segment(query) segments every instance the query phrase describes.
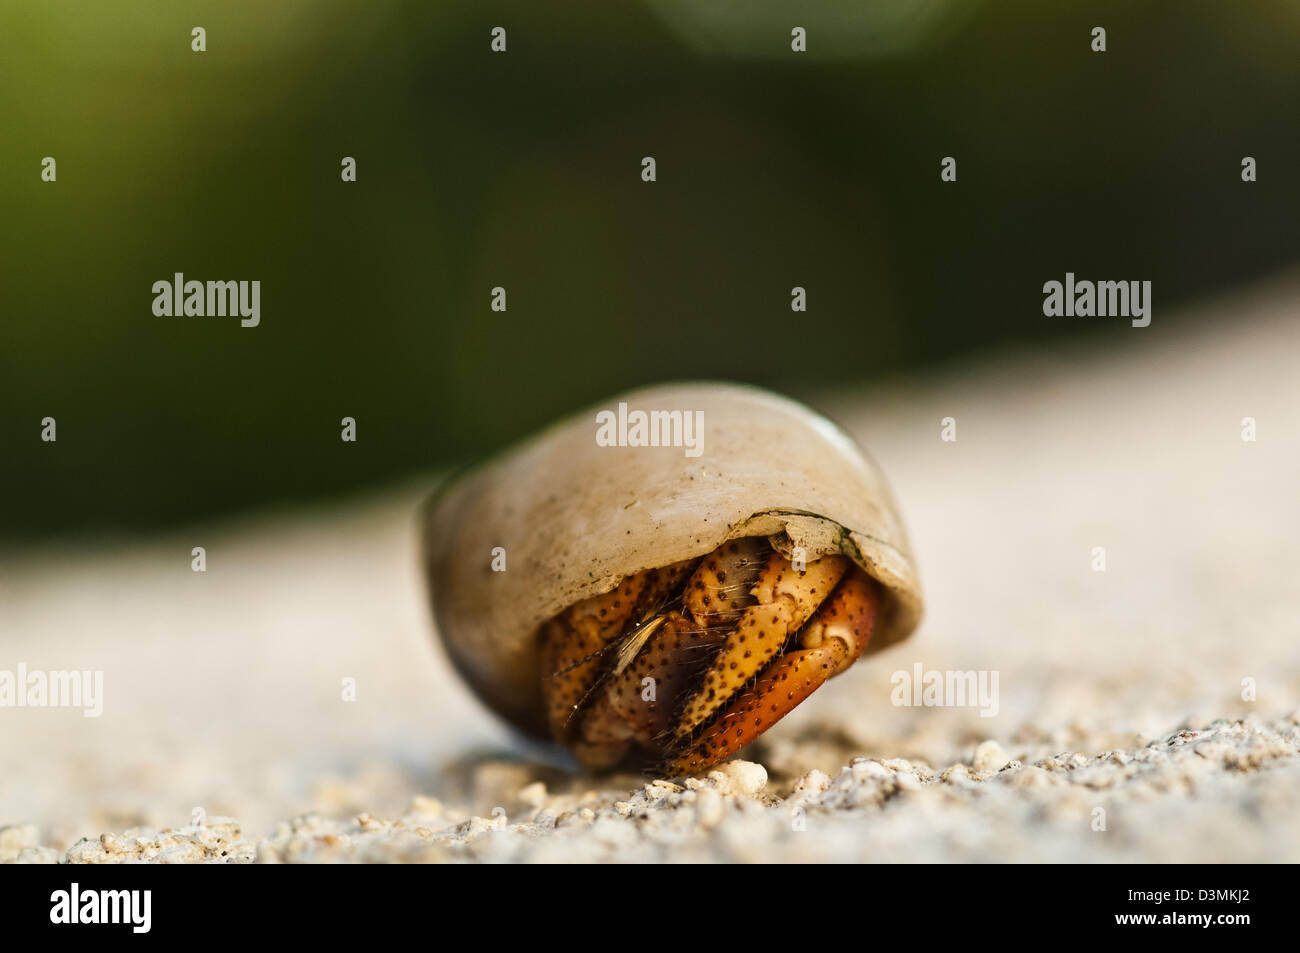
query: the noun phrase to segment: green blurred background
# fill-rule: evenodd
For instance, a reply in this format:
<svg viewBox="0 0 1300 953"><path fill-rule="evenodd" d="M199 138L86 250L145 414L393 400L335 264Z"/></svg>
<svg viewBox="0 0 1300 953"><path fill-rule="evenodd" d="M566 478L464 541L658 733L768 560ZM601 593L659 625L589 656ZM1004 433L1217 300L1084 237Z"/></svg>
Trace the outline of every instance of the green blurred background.
<svg viewBox="0 0 1300 953"><path fill-rule="evenodd" d="M1068 350L1085 334L1105 348L1142 347L1173 325L1175 307L1293 265L1300 256L1300 5L1293 2L984 2L978 0L531 2L7 0L0 7L0 538L139 529L349 491L483 454L567 411L636 383L700 376L753 381L797 394L872 381L1017 342ZM1153 280L1154 324L1134 332L1122 321L1045 319L1040 286L1070 270L1083 277ZM243 330L235 319L154 317L151 284L179 270L189 278L261 280L261 327ZM790 313L791 286L808 288L809 314ZM507 27L508 53L489 52L490 28ZM789 52L793 25L808 29L809 53ZM1243 155L1259 159L1259 182L1240 182ZM939 182L939 160L957 157L958 182ZM39 441L43 416L58 418L58 443ZM358 419L358 443L339 440L341 417ZM657 157L658 182L640 181L641 156ZM340 182L341 157L357 157L358 182ZM1108 52L1090 52L1090 29L1107 28ZM508 312L488 309L494 285L508 289ZM40 181L40 160L56 157L58 182ZM207 29L207 53L190 51L192 27Z"/></svg>

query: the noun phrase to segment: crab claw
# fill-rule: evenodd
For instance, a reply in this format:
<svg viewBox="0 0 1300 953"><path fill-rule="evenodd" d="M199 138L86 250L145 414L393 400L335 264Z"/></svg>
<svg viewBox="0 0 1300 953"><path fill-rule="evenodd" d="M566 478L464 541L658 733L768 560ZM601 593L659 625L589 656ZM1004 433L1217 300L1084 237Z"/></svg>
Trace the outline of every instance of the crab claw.
<svg viewBox="0 0 1300 953"><path fill-rule="evenodd" d="M768 560L769 547L763 539L748 537L728 542L703 559L687 583L683 597L684 610L702 627L722 626L735 623L746 608L756 601L751 592Z"/></svg>
<svg viewBox="0 0 1300 953"><path fill-rule="evenodd" d="M734 754L790 712L830 678L846 669L860 656L870 637L879 605L879 586L860 572L852 574L842 582L799 634L798 647L786 652L764 670L751 688L737 695L715 721L687 747L674 753L663 766L669 777L695 773Z"/></svg>
<svg viewBox="0 0 1300 953"><path fill-rule="evenodd" d="M745 609L734 632L729 635L697 691L687 703L675 728L675 739L681 740L710 718L770 662L784 648L789 636L798 630L845 574L850 564L846 557L837 555L827 556L808 564L801 572L778 552L772 552L751 593L759 602Z"/></svg>

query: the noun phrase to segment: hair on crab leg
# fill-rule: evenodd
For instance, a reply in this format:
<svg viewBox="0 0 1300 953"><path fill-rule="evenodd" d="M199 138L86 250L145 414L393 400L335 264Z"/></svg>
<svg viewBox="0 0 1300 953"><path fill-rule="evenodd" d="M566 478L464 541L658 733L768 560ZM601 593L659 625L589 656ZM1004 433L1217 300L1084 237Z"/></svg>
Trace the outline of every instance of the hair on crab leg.
<svg viewBox="0 0 1300 953"><path fill-rule="evenodd" d="M833 555L812 562L803 570L798 570L778 552L774 551L759 576L754 591L757 602L746 609L695 693L687 703L676 727L676 738L683 739L718 712L783 650L788 639L821 605L847 571L850 564L846 557Z"/></svg>
<svg viewBox="0 0 1300 953"><path fill-rule="evenodd" d="M870 638L879 605L879 587L862 573L854 573L843 581L798 635L798 648L792 648L773 661L746 690L736 694L721 714L682 750L672 754L664 764L664 771L672 777L705 770L743 748L799 705L830 678L848 668L862 653Z"/></svg>

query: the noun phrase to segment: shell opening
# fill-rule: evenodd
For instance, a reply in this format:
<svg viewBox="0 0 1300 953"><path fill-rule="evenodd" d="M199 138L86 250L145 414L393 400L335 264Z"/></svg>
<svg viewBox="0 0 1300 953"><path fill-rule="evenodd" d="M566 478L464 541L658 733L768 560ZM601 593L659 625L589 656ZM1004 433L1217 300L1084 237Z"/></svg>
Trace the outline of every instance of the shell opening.
<svg viewBox="0 0 1300 953"><path fill-rule="evenodd" d="M574 604L546 623L541 631L542 693L553 737L572 748L586 766L607 769L637 754L676 774L704 770L761 734L830 677L847 669L867 645L880 599L880 587L846 557L834 554L805 564L793 562L763 536L730 540L704 557L634 574L609 592Z"/></svg>

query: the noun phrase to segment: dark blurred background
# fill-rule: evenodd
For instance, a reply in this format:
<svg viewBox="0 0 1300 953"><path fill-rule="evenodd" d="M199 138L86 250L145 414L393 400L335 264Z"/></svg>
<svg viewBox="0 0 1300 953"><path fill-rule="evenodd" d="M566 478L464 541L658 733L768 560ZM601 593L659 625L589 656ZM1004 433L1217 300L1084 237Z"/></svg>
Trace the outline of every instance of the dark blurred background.
<svg viewBox="0 0 1300 953"><path fill-rule="evenodd" d="M1292 2L981 2L977 0L530 2L213 2L6 0L0 11L0 538L128 530L345 492L487 453L558 415L633 384L694 376L747 380L795 393L868 382L1016 342L1063 349L1085 334L1107 349L1136 347L1173 326L1175 307L1293 265L1300 256L1300 6ZM1119 319L1045 319L1040 286L1070 270L1089 278L1153 280L1154 323L1138 332ZM181 270L192 279L260 279L261 327L242 329L237 319L154 317L152 283ZM790 313L790 288L808 288L808 315ZM790 53L790 27L807 28L809 52ZM958 182L939 182L941 157L957 157ZM490 52L490 28L508 29L508 53ZM657 158L658 182L640 181L641 156ZM358 182L340 182L341 157L357 158ZM357 418L358 443L340 441L341 417ZM490 288L507 288L508 312L490 311ZM58 443L40 442L43 416L57 418ZM1259 182L1241 182L1244 155L1259 160ZM1108 52L1090 51L1092 27L1106 27ZM57 158L57 183L40 181L40 160ZM192 27L207 29L207 53L190 51Z"/></svg>

